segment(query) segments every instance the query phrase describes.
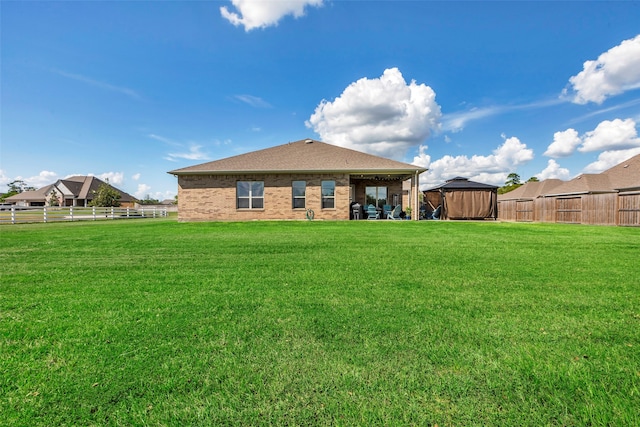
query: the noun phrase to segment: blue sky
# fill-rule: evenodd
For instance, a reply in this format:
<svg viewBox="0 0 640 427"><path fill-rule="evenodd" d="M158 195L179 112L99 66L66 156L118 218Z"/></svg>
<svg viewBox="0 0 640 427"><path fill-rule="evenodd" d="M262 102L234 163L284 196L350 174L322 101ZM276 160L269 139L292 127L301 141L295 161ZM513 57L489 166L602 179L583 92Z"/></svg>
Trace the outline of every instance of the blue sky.
<svg viewBox="0 0 640 427"><path fill-rule="evenodd" d="M0 191L17 178L37 188L73 174L96 175L139 197L172 198L177 192L177 181L167 171L309 137L430 168L420 179L423 189L458 175L501 186L510 172L529 177L569 179L581 173L600 172L640 152L640 2L479 2L288 0L275 1L235 0L227 1L1 2L0 7L1 30Z"/></svg>

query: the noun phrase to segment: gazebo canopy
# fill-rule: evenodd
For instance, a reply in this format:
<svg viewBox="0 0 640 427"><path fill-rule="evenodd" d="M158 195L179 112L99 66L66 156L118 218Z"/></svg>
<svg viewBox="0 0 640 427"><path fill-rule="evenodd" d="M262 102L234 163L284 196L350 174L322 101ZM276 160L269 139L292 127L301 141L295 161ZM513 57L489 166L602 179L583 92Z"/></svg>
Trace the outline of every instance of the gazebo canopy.
<svg viewBox="0 0 640 427"><path fill-rule="evenodd" d="M448 180L443 184L432 188L424 192L426 200L432 204L440 205L442 210L441 215L441 219L484 219L488 218L497 219L497 186L471 181L467 178L461 177L456 177Z"/></svg>

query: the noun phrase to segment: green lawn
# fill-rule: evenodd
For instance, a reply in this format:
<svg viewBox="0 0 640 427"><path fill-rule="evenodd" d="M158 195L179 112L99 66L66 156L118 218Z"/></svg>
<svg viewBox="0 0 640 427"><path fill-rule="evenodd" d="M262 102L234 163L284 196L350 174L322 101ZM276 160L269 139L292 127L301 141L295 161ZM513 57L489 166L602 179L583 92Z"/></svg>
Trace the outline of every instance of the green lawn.
<svg viewBox="0 0 640 427"><path fill-rule="evenodd" d="M0 226L0 423L5 426L140 425L158 426L274 425L603 426L640 426L640 228L430 221L179 223L171 219Z"/></svg>

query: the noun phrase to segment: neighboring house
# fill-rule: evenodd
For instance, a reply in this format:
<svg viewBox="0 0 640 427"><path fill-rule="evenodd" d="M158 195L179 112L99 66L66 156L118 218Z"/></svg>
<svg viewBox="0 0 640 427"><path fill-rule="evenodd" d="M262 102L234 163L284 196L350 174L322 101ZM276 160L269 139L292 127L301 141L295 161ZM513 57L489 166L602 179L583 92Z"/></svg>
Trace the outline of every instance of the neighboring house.
<svg viewBox="0 0 640 427"><path fill-rule="evenodd" d="M504 194L498 195L499 211L499 219L507 221L520 221L524 222L539 221L544 221L540 212L536 212L535 207L535 200L566 182L559 179L548 179L543 181L529 181L514 190Z"/></svg>
<svg viewBox="0 0 640 427"><path fill-rule="evenodd" d="M83 207L88 206L93 199L94 195L103 184L109 184L93 176L75 176L59 180L55 183L33 191L26 191L7 198L6 202L19 206L49 206L56 205L54 198L58 200L57 205L62 206L76 206ZM112 186L121 196L119 200L121 207L133 207L137 200L133 196Z"/></svg>
<svg viewBox="0 0 640 427"><path fill-rule="evenodd" d="M448 180L442 185L424 191L424 198L426 205L427 216L432 211L436 211L441 219L496 219L498 214L497 207L497 186L471 181L467 178L461 177L457 177Z"/></svg>
<svg viewBox="0 0 640 427"><path fill-rule="evenodd" d="M352 215L352 205L356 203L362 206L373 204L384 215L384 209L398 204L405 207L417 205L418 195L417 187L419 174L427 169L310 139L306 139L215 161L175 170L168 172L178 177L178 220L183 221L278 219L304 219L311 216L316 219L348 220ZM410 181L409 191L402 190L404 181Z"/></svg>
<svg viewBox="0 0 640 427"><path fill-rule="evenodd" d="M602 225L640 225L640 154L629 159L599 174L583 174L569 181L548 180L537 183L540 191L533 191L535 183L528 183L513 191L499 196L500 219L504 220L570 223ZM529 196L525 197L528 191Z"/></svg>

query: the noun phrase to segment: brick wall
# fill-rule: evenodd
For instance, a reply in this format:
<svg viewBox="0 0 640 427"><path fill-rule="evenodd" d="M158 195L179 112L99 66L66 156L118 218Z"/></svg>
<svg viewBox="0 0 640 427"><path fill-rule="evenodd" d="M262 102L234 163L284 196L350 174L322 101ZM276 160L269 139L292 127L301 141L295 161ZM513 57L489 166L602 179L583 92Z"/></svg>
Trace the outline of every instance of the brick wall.
<svg viewBox="0 0 640 427"><path fill-rule="evenodd" d="M349 174L343 174L270 174L246 175L222 175L178 176L178 221L218 221L272 220L282 220L286 219L305 220L306 209L312 209L316 220L349 220ZM237 181L264 181L264 209L236 209L236 185ZM322 180L335 180L335 209L321 209L321 184ZM294 180L306 180L306 208L302 209L292 209L292 184Z"/></svg>

